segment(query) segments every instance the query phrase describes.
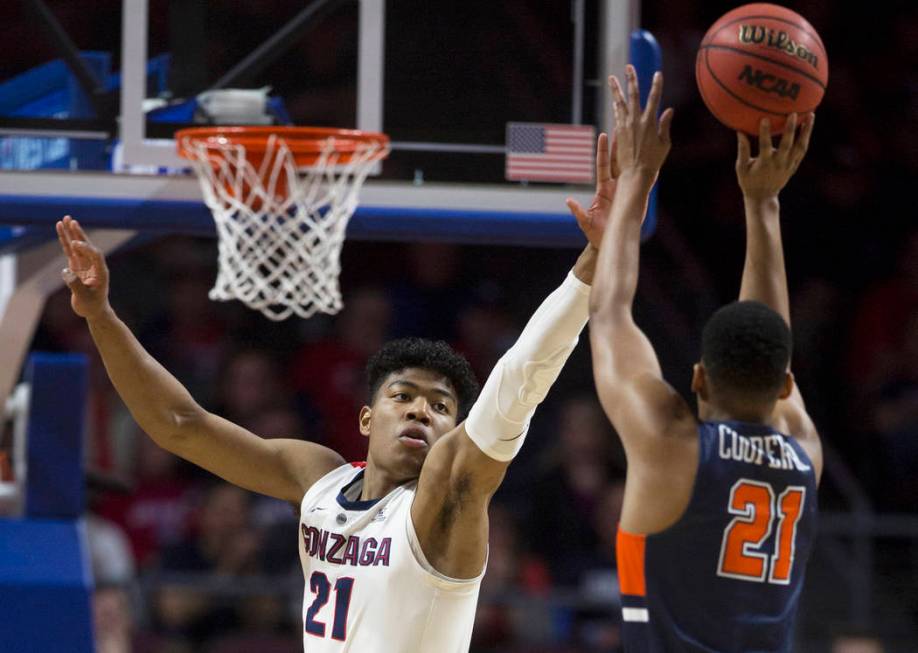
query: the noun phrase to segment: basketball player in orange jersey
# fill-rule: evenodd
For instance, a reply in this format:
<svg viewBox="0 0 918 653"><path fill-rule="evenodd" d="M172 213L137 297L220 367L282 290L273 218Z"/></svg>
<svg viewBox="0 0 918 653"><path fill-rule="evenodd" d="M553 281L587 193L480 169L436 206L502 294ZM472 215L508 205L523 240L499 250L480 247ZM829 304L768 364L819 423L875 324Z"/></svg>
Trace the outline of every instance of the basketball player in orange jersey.
<svg viewBox="0 0 918 653"><path fill-rule="evenodd" d="M793 624L814 535L817 505L816 489L822 466L820 440L790 373L789 301L780 231L778 195L805 156L815 117L808 115L798 135L796 116L790 116L778 147L774 149L767 121L760 128L758 157L752 158L748 137L740 135L736 171L745 202L747 232L746 255L739 300L718 310L704 327L701 360L694 367L692 386L698 401L698 418L663 378L654 349L633 319L632 308L638 277L640 226L648 195L670 148L671 109L656 118L663 82L657 75L646 108L641 112L634 68L627 69L627 100L617 80L611 78L616 124L615 160L620 172L604 235L590 300L590 336L595 380L602 405L624 443L628 464L623 510L616 541L622 603L624 650L630 653L792 651Z"/></svg>
<svg viewBox="0 0 918 653"><path fill-rule="evenodd" d="M139 425L160 446L241 487L296 504L300 510L299 549L306 584L303 607L304 649L309 653L459 653L468 651L480 583L487 559L488 503L524 440L533 413L557 377L587 321L590 287L602 233L600 224L584 224L590 242L562 284L542 303L515 343L497 363L476 401L477 386L468 363L444 343L413 339L389 342L368 363L369 401L355 417L354 429L370 439L367 463L347 464L336 452L314 443L291 439L266 440L202 408L177 381L145 351L108 303L108 272L104 259L75 220L66 216L56 227L69 265L63 275L72 293L72 307L86 319L112 382ZM608 179L597 185L607 200L611 189Z"/></svg>

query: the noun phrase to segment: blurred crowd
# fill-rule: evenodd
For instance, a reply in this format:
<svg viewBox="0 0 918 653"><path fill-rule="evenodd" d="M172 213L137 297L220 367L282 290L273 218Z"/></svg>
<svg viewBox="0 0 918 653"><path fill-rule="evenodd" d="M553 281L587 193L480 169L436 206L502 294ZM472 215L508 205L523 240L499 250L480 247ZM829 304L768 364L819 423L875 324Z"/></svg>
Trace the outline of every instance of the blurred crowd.
<svg viewBox="0 0 918 653"><path fill-rule="evenodd" d="M818 28L830 54L830 81L809 156L781 198L795 341L794 373L825 440L832 464L851 472L877 511L916 513L918 470L918 223L906 199L918 175L918 16L913 3L839 4L826 0L787 2ZM367 446L357 431L357 410L367 400L363 367L368 357L387 339L411 335L445 339L468 357L481 381L541 300L561 280L577 254L571 251L421 244L346 243L343 261L345 308L338 316L276 324L238 306L207 301L216 258L214 241L173 237L112 256L112 303L154 356L176 375L201 404L265 437L299 437L332 446L350 460L362 460ZM85 327L62 292L50 298L33 349L86 352L92 361L90 466L124 482L101 484L92 494L90 522L99 587L96 604L100 649L173 652L300 651L302 584L295 539L296 512L291 506L233 488L160 450L139 432L110 386ZM489 563L472 648L481 653L617 651L614 530L622 498L625 461L619 443L595 399L585 337L533 424L531 437L494 502ZM659 231L644 247L636 317L657 348L666 377L686 396L705 318L738 293L744 245L741 197L734 177L735 137L710 117L694 90L694 52L707 26L735 3L643 1L642 21L663 47L667 103L675 107L672 154L661 175ZM544 61L567 55L567 4L514 1L493 4L523 37L511 44L531 69L497 68L470 74L499 76L542 119L556 104L564 122L570 72ZM299 88L279 71L279 86L298 122L351 126L354 25L338 11L322 31L297 49L313 86ZM877 653L888 650L871 630L827 627L811 651ZM246 4L221 3L222 39L247 44L253 37L227 27L242 17L268 24L268 8L285 2ZM848 510L847 496L828 472L820 498L823 509ZM913 585L894 597L908 619L918 621L918 595ZM917 570L908 548L889 546L887 568ZM208 49L211 69L222 72L239 53L231 47ZM390 122L407 137L420 107L406 106ZM503 57L497 27L481 24L481 41ZM475 111L489 110L489 99L472 88ZM395 11L422 11L421 2L390 3ZM503 96L492 98L495 110L510 111ZM429 55L449 66L450 49Z"/></svg>

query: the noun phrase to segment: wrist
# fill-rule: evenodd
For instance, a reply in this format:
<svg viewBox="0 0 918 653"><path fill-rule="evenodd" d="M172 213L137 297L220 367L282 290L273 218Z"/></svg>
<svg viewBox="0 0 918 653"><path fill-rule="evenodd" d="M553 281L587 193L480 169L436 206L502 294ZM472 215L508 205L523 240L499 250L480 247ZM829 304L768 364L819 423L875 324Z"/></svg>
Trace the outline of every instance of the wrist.
<svg viewBox="0 0 918 653"><path fill-rule="evenodd" d="M744 194L744 207L747 218L767 219L778 218L780 214L780 204L777 193L773 194L755 195Z"/></svg>
<svg viewBox="0 0 918 653"><path fill-rule="evenodd" d="M86 320L90 325L97 324L101 324L112 321L116 317L115 313L110 304L106 301L102 306L84 316Z"/></svg>
<svg viewBox="0 0 918 653"><path fill-rule="evenodd" d="M658 170L645 167L636 164L622 169L618 179L619 183L626 181L648 191L652 187L656 180L658 175Z"/></svg>
<svg viewBox="0 0 918 653"><path fill-rule="evenodd" d="M591 285L594 277L595 269L598 258L598 249L589 243L578 258L571 271L574 277L579 281L587 285Z"/></svg>
<svg viewBox="0 0 918 653"><path fill-rule="evenodd" d="M763 192L743 192L744 205L748 206L765 208L772 207L777 207L779 204L779 197L778 192L767 191Z"/></svg>

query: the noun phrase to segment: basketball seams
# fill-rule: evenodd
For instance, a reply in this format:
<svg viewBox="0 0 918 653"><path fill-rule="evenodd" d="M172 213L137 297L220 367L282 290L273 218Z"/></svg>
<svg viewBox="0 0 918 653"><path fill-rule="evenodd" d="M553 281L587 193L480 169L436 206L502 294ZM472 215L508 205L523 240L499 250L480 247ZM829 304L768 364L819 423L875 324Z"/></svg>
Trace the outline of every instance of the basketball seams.
<svg viewBox="0 0 918 653"><path fill-rule="evenodd" d="M708 60L708 49L704 49L704 62L710 77L713 80L730 96L742 104L750 108L784 118L789 114L775 111L753 104L735 93L728 87L717 77Z"/></svg>
<svg viewBox="0 0 918 653"><path fill-rule="evenodd" d="M744 49L726 45L709 44L701 46L702 50L712 49L729 51L762 60L783 68L790 70L808 79L816 84L825 92L827 86L817 78L808 72L801 70L790 64L753 52Z"/></svg>
<svg viewBox="0 0 918 653"><path fill-rule="evenodd" d="M705 104L709 107L714 106L708 96L705 88L705 84L701 83L697 84L700 93ZM700 49L696 58L696 64L695 69L696 79L700 80L699 69L702 64L702 59L704 58L703 51Z"/></svg>
<svg viewBox="0 0 918 653"><path fill-rule="evenodd" d="M769 20L773 20L794 27L814 40L819 46L822 51L821 54L826 57L826 51L823 42L817 33L813 30L808 29L788 19L775 16L765 15L744 15L728 22L716 29L709 30L712 40L723 30L739 22L756 19Z"/></svg>

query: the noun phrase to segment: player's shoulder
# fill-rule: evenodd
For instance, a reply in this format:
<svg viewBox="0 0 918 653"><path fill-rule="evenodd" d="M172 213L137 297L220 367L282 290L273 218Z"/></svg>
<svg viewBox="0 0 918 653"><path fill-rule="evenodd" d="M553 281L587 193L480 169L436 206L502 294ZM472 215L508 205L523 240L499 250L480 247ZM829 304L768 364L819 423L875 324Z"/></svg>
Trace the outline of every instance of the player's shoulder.
<svg viewBox="0 0 918 653"><path fill-rule="evenodd" d="M643 375L633 380L630 395L626 398L631 404L631 410L627 412L627 419L621 421L620 430L634 432L638 441L645 441L683 439L692 439L696 437L698 422L688 403L680 393L665 381L650 375Z"/></svg>
<svg viewBox="0 0 918 653"><path fill-rule="evenodd" d="M313 499L331 493L336 495L341 492L345 485L355 480L360 471L365 468L366 462L344 462L327 471L324 475L316 479L304 495L304 501L308 499Z"/></svg>
<svg viewBox="0 0 918 653"><path fill-rule="evenodd" d="M796 441L819 466L821 458L821 437L811 417L802 405L786 404L776 411L773 421L774 429Z"/></svg>
<svg viewBox="0 0 918 653"><path fill-rule="evenodd" d="M812 421L808 421L808 424L798 428L795 433L793 427L783 432L791 439L793 439L806 454L812 464L817 483L821 480L823 465L823 453L821 439L818 431L812 423Z"/></svg>

